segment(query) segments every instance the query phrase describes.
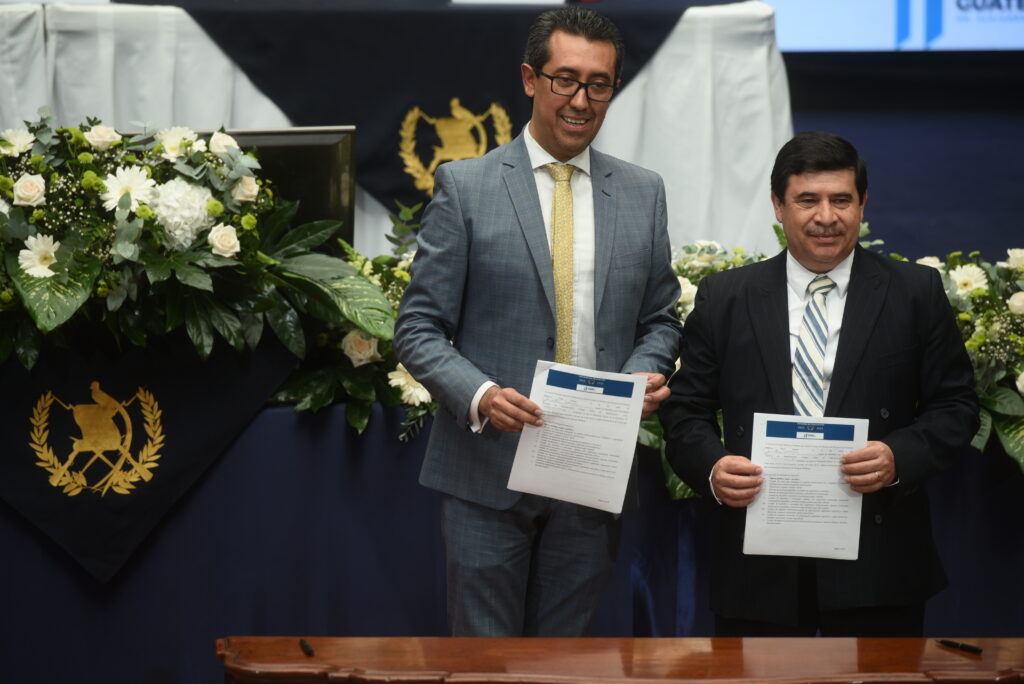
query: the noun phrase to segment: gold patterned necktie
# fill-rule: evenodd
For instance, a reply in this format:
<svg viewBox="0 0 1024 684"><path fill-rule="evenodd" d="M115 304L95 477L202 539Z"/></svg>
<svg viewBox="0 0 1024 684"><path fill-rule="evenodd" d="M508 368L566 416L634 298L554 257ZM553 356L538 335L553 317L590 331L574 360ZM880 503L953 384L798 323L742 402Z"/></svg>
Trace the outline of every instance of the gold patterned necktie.
<svg viewBox="0 0 1024 684"><path fill-rule="evenodd" d="M551 244L555 298L556 336L555 361L559 363L572 363L574 262L573 257L573 202L570 180L576 167L571 165L550 163L544 166L554 179L555 185L551 218Z"/></svg>

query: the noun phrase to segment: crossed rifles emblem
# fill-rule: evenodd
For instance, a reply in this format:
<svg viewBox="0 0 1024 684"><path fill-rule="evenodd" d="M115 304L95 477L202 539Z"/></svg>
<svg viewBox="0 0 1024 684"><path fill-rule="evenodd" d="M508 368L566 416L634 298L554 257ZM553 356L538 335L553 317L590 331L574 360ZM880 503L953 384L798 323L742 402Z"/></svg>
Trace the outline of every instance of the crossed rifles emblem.
<svg viewBox="0 0 1024 684"><path fill-rule="evenodd" d="M65 494L73 496L87 490L106 495L110 490L120 494L130 494L138 481L149 482L153 477L152 470L157 466L164 440L160 408L152 394L140 387L128 401L119 401L104 391L97 380L90 384L92 403L70 404L59 399L51 391L42 395L35 406L31 420L32 430L29 445L38 458L37 465L50 473L48 481L51 486L62 488ZM49 444L50 409L54 403L70 412L80 432L80 437L71 436L72 449L63 462L58 458ZM127 409L138 399L148 441L136 455L131 452L134 434L133 420ZM107 465L106 473L93 483L88 480L87 474L97 462ZM82 466L79 455L91 455Z"/></svg>

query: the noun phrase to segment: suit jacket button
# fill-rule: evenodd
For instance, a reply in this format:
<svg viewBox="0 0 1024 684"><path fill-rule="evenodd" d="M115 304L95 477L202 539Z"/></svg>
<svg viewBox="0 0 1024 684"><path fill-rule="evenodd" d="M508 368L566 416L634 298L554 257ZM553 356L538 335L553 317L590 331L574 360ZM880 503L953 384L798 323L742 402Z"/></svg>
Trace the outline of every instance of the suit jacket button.
<svg viewBox="0 0 1024 684"><path fill-rule="evenodd" d="M887 408L883 408L880 410L880 414L881 418L886 419L889 417L890 413L888 409Z"/></svg>
<svg viewBox="0 0 1024 684"><path fill-rule="evenodd" d="M554 348L555 344L555 342L554 338L550 337L546 340L547 345L549 349Z"/></svg>
<svg viewBox="0 0 1024 684"><path fill-rule="evenodd" d="M738 426L740 427L737 427L735 432L737 437L743 437L745 430L743 426Z"/></svg>
<svg viewBox="0 0 1024 684"><path fill-rule="evenodd" d="M881 514L876 514L874 517L876 524L881 524L883 521L883 515Z"/></svg>

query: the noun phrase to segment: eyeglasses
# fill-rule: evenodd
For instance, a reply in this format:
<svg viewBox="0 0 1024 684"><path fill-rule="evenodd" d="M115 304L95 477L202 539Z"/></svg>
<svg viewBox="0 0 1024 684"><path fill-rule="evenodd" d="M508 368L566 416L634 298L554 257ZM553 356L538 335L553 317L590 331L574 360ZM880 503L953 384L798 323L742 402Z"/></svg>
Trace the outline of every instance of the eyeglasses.
<svg viewBox="0 0 1024 684"><path fill-rule="evenodd" d="M584 82L565 76L552 75L545 73L534 67L536 75L547 77L551 83L551 91L556 94L573 98L580 88L584 89L589 100L596 102L607 102L611 100L615 90L615 86L610 84L597 82L593 83Z"/></svg>

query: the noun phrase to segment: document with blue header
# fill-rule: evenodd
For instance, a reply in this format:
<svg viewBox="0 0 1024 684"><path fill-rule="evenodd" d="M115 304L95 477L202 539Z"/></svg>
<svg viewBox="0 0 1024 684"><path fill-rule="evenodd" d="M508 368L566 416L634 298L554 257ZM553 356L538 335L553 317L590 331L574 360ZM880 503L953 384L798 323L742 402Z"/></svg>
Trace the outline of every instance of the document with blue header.
<svg viewBox="0 0 1024 684"><path fill-rule="evenodd" d="M857 560L863 495L853 491L845 481L840 469L840 459L844 454L866 446L869 420L862 419L830 418L754 413L751 461L763 467L764 484L756 499L747 509L743 550L745 554L796 556Z"/></svg>
<svg viewBox="0 0 1024 684"><path fill-rule="evenodd" d="M550 497L615 513L621 512L634 454L647 380L645 376L598 371L538 360L530 396L542 409L544 423L542 427L525 426L520 438L508 484L508 489Z"/></svg>

